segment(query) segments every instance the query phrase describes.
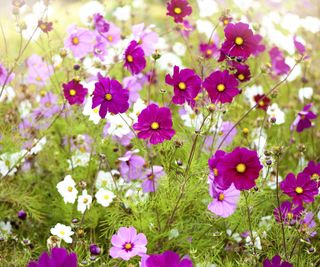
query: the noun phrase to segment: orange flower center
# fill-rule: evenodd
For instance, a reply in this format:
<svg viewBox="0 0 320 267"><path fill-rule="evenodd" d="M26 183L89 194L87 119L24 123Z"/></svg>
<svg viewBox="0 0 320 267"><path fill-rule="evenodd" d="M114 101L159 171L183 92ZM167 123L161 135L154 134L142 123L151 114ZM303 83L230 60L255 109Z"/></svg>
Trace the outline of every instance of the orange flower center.
<svg viewBox="0 0 320 267"><path fill-rule="evenodd" d="M213 54L213 51L210 49L209 48L206 52L206 54L210 56L211 55Z"/></svg>
<svg viewBox="0 0 320 267"><path fill-rule="evenodd" d="M218 199L219 201L223 201L225 197L223 193L219 193Z"/></svg>
<svg viewBox="0 0 320 267"><path fill-rule="evenodd" d="M213 171L215 177L218 176L218 169L216 168L214 168Z"/></svg>
<svg viewBox="0 0 320 267"><path fill-rule="evenodd" d="M245 78L246 77L242 74L239 74L238 77L239 80L244 80Z"/></svg>
<svg viewBox="0 0 320 267"><path fill-rule="evenodd" d="M127 61L131 63L133 62L133 57L130 55L127 56Z"/></svg>
<svg viewBox="0 0 320 267"><path fill-rule="evenodd" d="M132 247L133 246L129 243L126 243L124 246L126 250L130 250Z"/></svg>
<svg viewBox="0 0 320 267"><path fill-rule="evenodd" d="M77 45L81 42L80 41L78 37L73 37L72 39L72 43L73 45Z"/></svg>

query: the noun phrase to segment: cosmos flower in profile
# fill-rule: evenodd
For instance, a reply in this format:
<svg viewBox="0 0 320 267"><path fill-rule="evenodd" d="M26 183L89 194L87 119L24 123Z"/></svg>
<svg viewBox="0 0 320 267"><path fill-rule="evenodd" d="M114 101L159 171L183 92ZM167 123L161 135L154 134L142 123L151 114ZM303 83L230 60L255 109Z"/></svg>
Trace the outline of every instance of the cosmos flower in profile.
<svg viewBox="0 0 320 267"><path fill-rule="evenodd" d="M298 115L295 120L292 124L290 128L292 130L297 129L295 130L299 133L308 128L312 127L312 123L311 120L313 120L317 118L317 115L311 111L312 106L311 102L310 104L305 105L302 111L299 112Z"/></svg>
<svg viewBox="0 0 320 267"><path fill-rule="evenodd" d="M171 0L171 1L167 3L167 15L173 17L175 22L178 23L182 23L184 18L187 16L191 15L192 11L192 7L189 4L187 0Z"/></svg>
<svg viewBox="0 0 320 267"><path fill-rule="evenodd" d="M81 105L83 103L88 92L88 89L84 88L82 84L80 82L73 79L74 80L72 80L65 84L63 84L64 94L65 97L70 105L79 104Z"/></svg>
<svg viewBox="0 0 320 267"><path fill-rule="evenodd" d="M222 71L216 71L212 73L207 77L203 83L203 87L207 90L208 93L212 103L231 103L234 97L239 94L238 83L237 79L226 70Z"/></svg>
<svg viewBox="0 0 320 267"><path fill-rule="evenodd" d="M120 258L126 261L133 257L138 256L143 256L147 251L146 244L147 246L147 241L146 236L142 233L137 234L136 228L132 227L120 227L117 233L113 235L111 240L112 246L110 250L110 256L113 258Z"/></svg>
<svg viewBox="0 0 320 267"><path fill-rule="evenodd" d="M222 53L231 57L240 57L245 59L247 58L256 51L256 47L258 43L257 39L250 28L248 24L240 22L235 24L230 23L226 26L224 30L226 39L222 45L221 50Z"/></svg>
<svg viewBox="0 0 320 267"><path fill-rule="evenodd" d="M297 205L302 206L304 202L309 203L313 202L315 197L318 193L317 183L313 180L311 180L310 176L304 173L299 173L296 178L293 173L289 173L286 177L280 184L280 189L286 194L292 198L292 200L293 204Z"/></svg>
<svg viewBox="0 0 320 267"><path fill-rule="evenodd" d="M171 77L168 73L165 78L166 83L174 87L174 95L172 99L173 103L182 105L186 102L193 107L195 104L195 99L200 91L201 89L201 78L191 69L182 69L180 70L178 66L175 66L173 74Z"/></svg>
<svg viewBox="0 0 320 267"><path fill-rule="evenodd" d="M217 169L219 174L215 179L216 184L222 189L226 189L230 187L233 182L236 189L241 190L249 190L255 186L255 181L259 176L260 171L263 167L261 164L256 151L247 149L248 148L236 147L232 152L228 153L221 159L217 165Z"/></svg>
<svg viewBox="0 0 320 267"><path fill-rule="evenodd" d="M92 104L92 109L97 108L95 107L100 106L99 113L100 117L105 119L107 112L109 112L114 114L123 113L128 110L129 106L129 101L128 103L129 95L129 90L123 89L121 84L116 80L111 79L108 77L103 77L99 72L98 77L98 81L95 85L95 88L93 93Z"/></svg>
<svg viewBox="0 0 320 267"><path fill-rule="evenodd" d="M174 136L175 132L172 128L172 117L170 109L166 107L160 107L155 104L150 104L139 114L138 118L138 122L133 125L134 130L138 131L137 138L144 139L148 139L151 144L156 144L164 142L166 140L170 140Z"/></svg>
<svg viewBox="0 0 320 267"><path fill-rule="evenodd" d="M124 65L133 75L140 73L146 66L146 63L145 54L143 50L139 44L135 41L131 41L125 52L124 57L125 62Z"/></svg>
<svg viewBox="0 0 320 267"><path fill-rule="evenodd" d="M319 188L320 186L320 162L316 163L315 161L310 161L307 166L303 171L303 173L307 174L313 180L317 182Z"/></svg>

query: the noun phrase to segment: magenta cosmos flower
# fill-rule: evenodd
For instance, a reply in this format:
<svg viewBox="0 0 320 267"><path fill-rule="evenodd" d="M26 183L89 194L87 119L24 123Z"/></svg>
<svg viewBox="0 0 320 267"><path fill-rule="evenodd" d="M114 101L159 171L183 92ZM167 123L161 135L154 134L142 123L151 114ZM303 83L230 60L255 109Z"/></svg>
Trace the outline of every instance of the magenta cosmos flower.
<svg viewBox="0 0 320 267"><path fill-rule="evenodd" d="M236 189L241 190L246 190L250 189L255 186L255 181L258 177L261 169L263 167L260 162L256 151L250 150L246 148L236 147L231 153L227 153L219 162L217 165L219 176L214 180L221 189L226 189L230 187L233 182Z"/></svg>
<svg viewBox="0 0 320 267"><path fill-rule="evenodd" d="M208 42L204 43L201 43L199 47L199 49L203 57L205 57L207 59L212 58L212 57L217 55L218 50L217 45L213 42L206 43Z"/></svg>
<svg viewBox="0 0 320 267"><path fill-rule="evenodd" d="M313 104L309 104L305 106L302 111L299 112L298 115L295 120L292 124L290 128L292 130L296 129L296 131L300 133L301 132L305 129L311 128L312 124L311 120L313 120L317 118L317 115L311 111L312 105Z"/></svg>
<svg viewBox="0 0 320 267"><path fill-rule="evenodd" d="M101 34L106 33L109 31L110 25L104 18L101 14L98 13L93 16L93 18L94 26L97 32Z"/></svg>
<svg viewBox="0 0 320 267"><path fill-rule="evenodd" d="M233 98L237 95L239 94L238 83L237 79L226 70L224 71L216 71L212 73L207 77L203 83L203 87L207 90L208 93L212 103L216 103L219 102L224 103L228 103L232 102Z"/></svg>
<svg viewBox="0 0 320 267"><path fill-rule="evenodd" d="M280 187L283 192L292 198L292 200L293 204L298 205L303 205L303 202L309 202L309 203L314 201L314 195L315 197L318 193L317 183L310 178L309 176L304 173L299 173L297 177L297 179L293 173L289 173L284 180L280 183Z"/></svg>
<svg viewBox="0 0 320 267"><path fill-rule="evenodd" d="M136 41L131 41L125 52L124 57L125 62L124 65L132 74L137 74L141 72L145 67L146 65L146 61L144 51Z"/></svg>
<svg viewBox="0 0 320 267"><path fill-rule="evenodd" d="M209 182L213 182L215 178L217 178L219 175L218 171L217 166L221 159L225 156L226 152L222 150L217 150L215 154L208 160L209 169L210 169L209 177Z"/></svg>
<svg viewBox="0 0 320 267"><path fill-rule="evenodd" d="M142 261L141 267L193 267L193 264L191 260L187 257L185 257L180 260L180 258L178 254L172 251L165 251L164 253L160 254L154 254L147 256L145 260Z"/></svg>
<svg viewBox="0 0 320 267"><path fill-rule="evenodd" d="M272 259L273 260L265 259L263 263L263 267L293 267L293 265L288 262L284 261L284 262L281 261L281 257L279 255L275 255Z"/></svg>
<svg viewBox="0 0 320 267"><path fill-rule="evenodd" d="M147 248L146 249L147 241L146 236L142 233L137 234L136 228L132 227L120 227L117 234L113 235L111 241L113 246L110 250L110 256L113 258L120 258L126 261L133 257L137 256L142 256L146 254Z"/></svg>
<svg viewBox="0 0 320 267"><path fill-rule="evenodd" d="M233 214L237 208L237 204L239 200L240 196L240 191L235 188L232 184L228 189L224 190L219 189L219 185L218 187L214 181L209 183L209 191L212 198L212 202L208 205L208 209L215 214L224 218L226 218Z"/></svg>
<svg viewBox="0 0 320 267"><path fill-rule="evenodd" d="M258 94L254 96L254 101L256 102L258 110L259 109L263 109L261 110L267 111L268 107L270 106L271 100L271 99L264 94Z"/></svg>
<svg viewBox="0 0 320 267"><path fill-rule="evenodd" d="M291 201L285 201L281 203L280 208L280 212L279 213L279 208L275 208L274 211L274 215L277 222L280 223L282 217L283 222L287 223L285 224L290 224L290 222L295 221L296 221L301 217L302 211L305 209L301 206L294 207ZM281 211L281 216L280 218L280 213Z"/></svg>
<svg viewBox="0 0 320 267"><path fill-rule="evenodd" d="M320 186L320 162L317 163L313 161L310 161L307 166L303 171L303 173L307 174L311 179L317 182L319 188Z"/></svg>
<svg viewBox="0 0 320 267"><path fill-rule="evenodd" d="M184 17L189 16L192 12L192 8L189 4L187 0L171 0L171 1L167 3L167 13L166 15L173 17L175 22L178 23L182 23L184 18Z"/></svg>
<svg viewBox="0 0 320 267"><path fill-rule="evenodd" d="M258 39L254 35L251 29L249 29L249 25L241 22L234 24L230 23L226 26L224 30L226 39L221 48L221 52L231 57L240 57L245 59L249 57L253 53L256 51L256 47L258 43Z"/></svg>
<svg viewBox="0 0 320 267"><path fill-rule="evenodd" d="M200 77L191 69L184 69L180 70L178 66L174 66L174 71L171 77L168 73L165 78L166 83L174 87L174 95L171 101L175 104L184 104L186 101L189 105L194 106L195 104L195 99L201 89L201 84L202 82Z"/></svg>
<svg viewBox="0 0 320 267"><path fill-rule="evenodd" d="M65 84L63 84L64 91L64 95L70 105L78 104L82 104L83 103L88 92L88 89L84 88L81 84L81 83L75 80L72 80Z"/></svg>
<svg viewBox="0 0 320 267"><path fill-rule="evenodd" d="M290 71L290 67L287 63L286 65L285 59L283 54L279 49L279 48L275 46L270 49L269 54L271 60L272 70L276 75L282 75L287 73Z"/></svg>
<svg viewBox="0 0 320 267"><path fill-rule="evenodd" d="M68 37L65 39L64 44L65 47L70 49L73 53L74 57L78 58L82 58L89 54L91 52L93 52L96 39L96 34L93 32L84 28L79 28L74 25L73 25L68 28Z"/></svg>
<svg viewBox="0 0 320 267"><path fill-rule="evenodd" d="M239 82L245 82L251 79L251 74L249 66L245 64L237 64L235 65L236 73L234 75L236 79L238 79Z"/></svg>
<svg viewBox="0 0 320 267"><path fill-rule="evenodd" d="M129 101L128 103L129 95L129 90L123 89L121 84L117 80L113 80L107 77L103 77L99 72L98 75L98 82L95 84L95 88L93 94L92 105L92 109L93 109L100 105L99 114L104 119L108 111L114 114L123 113L129 108Z"/></svg>
<svg viewBox="0 0 320 267"><path fill-rule="evenodd" d="M37 262L33 261L28 264L28 267L77 267L77 257L75 253L72 253L68 254L68 251L64 248L53 248L51 251L51 255L50 255L46 252L42 253L38 261Z"/></svg>
<svg viewBox="0 0 320 267"><path fill-rule="evenodd" d="M170 109L166 107L160 107L155 104L150 104L139 114L138 118L138 122L133 125L134 130L138 131L138 138L143 139L149 139L151 144L156 144L164 142L166 140L170 140L174 136L175 132L172 128L172 118Z"/></svg>

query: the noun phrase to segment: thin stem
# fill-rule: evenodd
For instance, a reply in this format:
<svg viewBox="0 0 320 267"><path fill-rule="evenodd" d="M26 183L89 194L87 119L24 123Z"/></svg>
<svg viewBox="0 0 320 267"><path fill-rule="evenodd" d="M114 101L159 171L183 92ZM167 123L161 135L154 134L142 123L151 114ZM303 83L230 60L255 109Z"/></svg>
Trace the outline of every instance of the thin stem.
<svg viewBox="0 0 320 267"><path fill-rule="evenodd" d="M248 196L247 194L244 190L243 194L244 192L246 206L248 222L250 234L250 236L252 243L254 254L256 254L255 245L254 247L255 240L253 234L252 226L251 215L250 208L248 204L248 198L247 200Z"/></svg>

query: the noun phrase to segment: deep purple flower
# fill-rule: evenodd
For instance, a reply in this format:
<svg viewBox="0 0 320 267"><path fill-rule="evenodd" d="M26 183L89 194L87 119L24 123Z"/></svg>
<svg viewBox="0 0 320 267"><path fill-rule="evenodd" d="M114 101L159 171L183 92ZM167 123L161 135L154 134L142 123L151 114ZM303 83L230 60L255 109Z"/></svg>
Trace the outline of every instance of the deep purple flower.
<svg viewBox="0 0 320 267"><path fill-rule="evenodd" d="M292 200L293 204L298 205L303 205L303 202L307 202L309 203L314 201L314 195L315 197L318 193L317 183L310 178L307 174L303 173L299 173L296 179L295 175L293 173L289 173L284 180L280 183L280 187L283 192L292 198Z"/></svg>
<svg viewBox="0 0 320 267"><path fill-rule="evenodd" d="M313 120L317 118L317 115L311 111L312 105L312 103L309 104L304 106L303 110L298 113L298 115L295 120L292 124L290 128L292 130L296 129L296 131L300 133L301 132L305 129L311 128L312 124L311 120Z"/></svg>
<svg viewBox="0 0 320 267"><path fill-rule="evenodd" d="M285 201L281 203L280 208L280 212L279 213L279 208L275 208L274 210L274 214L276 221L280 223L282 217L282 221L289 225L291 221L296 221L301 217L302 211L305 209L301 206L294 207L291 201ZM280 218L280 213L281 211L281 216Z"/></svg>
<svg viewBox="0 0 320 267"><path fill-rule="evenodd" d="M19 210L21 211L18 211L17 215L19 219L24 220L26 219L27 215L27 213L23 210Z"/></svg>
<svg viewBox="0 0 320 267"><path fill-rule="evenodd" d="M46 252L42 253L38 261L36 262L30 262L27 267L77 267L77 257L75 253L72 253L68 254L68 251L64 248L53 248L51 251L51 255L50 255Z"/></svg>
<svg viewBox="0 0 320 267"><path fill-rule="evenodd" d="M200 43L199 49L203 57L208 58L206 59L212 58L212 57L217 55L218 49L217 45L213 42L208 42L210 43L204 42L206 43Z"/></svg>
<svg viewBox="0 0 320 267"><path fill-rule="evenodd" d="M194 70L190 69L184 69L180 70L178 66L174 66L174 71L172 76L167 74L165 78L166 83L174 87L174 95L171 101L176 104L183 104L186 102L193 107L195 104L195 99L201 89L201 78L196 74Z"/></svg>
<svg viewBox="0 0 320 267"><path fill-rule="evenodd" d="M75 58L82 58L89 54L89 53L93 52L94 46L95 44L96 36L95 32L88 30L84 28L79 28L75 25L71 25L67 30L68 34L69 34L67 38L66 38L64 42L64 46L72 51Z"/></svg>
<svg viewBox="0 0 320 267"><path fill-rule="evenodd" d="M120 227L117 234L113 235L111 240L112 246L110 250L110 256L113 258L120 258L126 261L133 257L138 255L142 256L146 254L147 248L146 249L147 241L146 236L142 233L137 234L136 228L132 227Z"/></svg>
<svg viewBox="0 0 320 267"><path fill-rule="evenodd" d="M81 83L73 79L74 80L72 80L65 84L63 84L64 91L64 95L70 105L78 104L82 104L83 103L88 92L88 89L84 88Z"/></svg>
<svg viewBox="0 0 320 267"><path fill-rule="evenodd" d="M130 180L134 180L140 178L141 178L145 163L146 163L143 157L135 154L140 151L139 150L136 150L132 151L127 151L124 156L123 156L117 159L120 161L119 167L121 176L122 177L128 181Z"/></svg>
<svg viewBox="0 0 320 267"><path fill-rule="evenodd" d="M144 51L136 41L131 41L125 52L124 57L125 62L124 65L132 74L137 74L141 72L146 66L146 61Z"/></svg>
<svg viewBox="0 0 320 267"><path fill-rule="evenodd" d="M209 180L209 191L212 198L212 202L208 205L208 209L215 214L224 218L228 217L234 213L237 207L237 204L239 200L240 196L240 191L235 188L232 184L228 189L224 190L221 190L217 184L213 181Z"/></svg>
<svg viewBox="0 0 320 267"><path fill-rule="evenodd" d="M221 52L231 57L241 57L245 59L249 57L255 50L256 52L256 47L258 43L258 39L254 35L251 29L249 29L249 25L241 22L234 24L230 23L226 26L224 30L226 39L221 48Z"/></svg>
<svg viewBox="0 0 320 267"><path fill-rule="evenodd" d="M237 79L226 70L222 71L216 71L212 73L207 77L203 83L203 86L207 91L210 97L212 103L216 103L219 102L224 103L228 103L232 102L233 98L234 97L239 94L238 83Z"/></svg>
<svg viewBox="0 0 320 267"><path fill-rule="evenodd" d="M236 70L236 73L234 75L239 81L240 82L245 82L250 80L251 78L251 74L249 66L245 64L235 64L234 66Z"/></svg>
<svg viewBox="0 0 320 267"><path fill-rule="evenodd" d="M95 28L99 33L107 33L109 31L110 25L104 18L101 14L98 13L93 16L93 20Z"/></svg>
<svg viewBox="0 0 320 267"><path fill-rule="evenodd" d="M303 171L303 173L307 174L311 179L317 182L319 188L320 186L320 162L316 163L315 161L310 161L307 166Z"/></svg>
<svg viewBox="0 0 320 267"><path fill-rule="evenodd" d="M167 13L166 15L173 17L175 22L178 23L182 23L184 18L184 17L189 16L192 12L192 8L189 4L187 0L171 0L171 1L167 3Z"/></svg>
<svg viewBox="0 0 320 267"><path fill-rule="evenodd" d="M90 244L89 250L90 250L91 255L99 255L101 253L101 249L95 244Z"/></svg>
<svg viewBox="0 0 320 267"><path fill-rule="evenodd" d="M262 110L267 111L268 108L270 104L271 100L271 99L264 94L258 94L254 96L254 100L256 103L257 104L257 108L262 109Z"/></svg>
<svg viewBox="0 0 320 267"><path fill-rule="evenodd" d="M166 107L159 108L157 104L150 104L139 114L138 118L138 122L133 125L133 127L138 133L138 138L143 139L149 139L151 144L156 144L164 142L166 140L170 140L174 136L175 132L172 128L172 118L170 109Z"/></svg>
<svg viewBox="0 0 320 267"><path fill-rule="evenodd" d="M296 36L294 36L293 39L295 48L300 55L304 55L306 51L306 48L305 47L301 42L297 41Z"/></svg>
<svg viewBox="0 0 320 267"><path fill-rule="evenodd" d="M116 80L111 79L108 77L104 77L98 72L98 81L95 85L95 88L93 94L92 105L92 109L93 109L100 105L99 114L104 119L108 111L114 114L123 113L130 107L128 102L129 96L129 91L122 88L122 85Z"/></svg>
<svg viewBox="0 0 320 267"><path fill-rule="evenodd" d="M274 46L271 50L270 48L269 54L271 61L272 68L273 72L277 75L280 75L288 73L290 70L290 66L286 64L285 59L282 52L278 49L280 48Z"/></svg>
<svg viewBox="0 0 320 267"><path fill-rule="evenodd" d="M214 180L221 189L228 189L233 182L236 189L241 190L249 190L255 186L255 181L259 176L260 171L263 167L260 162L256 151L250 150L246 148L236 147L232 152L225 155L221 161L217 165L219 176Z"/></svg>
<svg viewBox="0 0 320 267"><path fill-rule="evenodd" d="M193 264L191 260L187 257L185 257L180 260L180 258L178 254L172 251L165 251L164 253L160 254L154 254L147 256L147 258L144 263L142 263L141 267L193 267Z"/></svg>
<svg viewBox="0 0 320 267"><path fill-rule="evenodd" d="M279 255L275 255L272 259L273 260L265 259L263 263L263 267L293 267L293 265L288 262L285 261L281 262L281 257Z"/></svg>
<svg viewBox="0 0 320 267"><path fill-rule="evenodd" d="M158 180L165 174L163 168L164 167L154 165L152 168L152 170L150 169L148 169L146 173L142 178L143 182L142 184L143 192L146 193L151 192L155 192L158 186Z"/></svg>

